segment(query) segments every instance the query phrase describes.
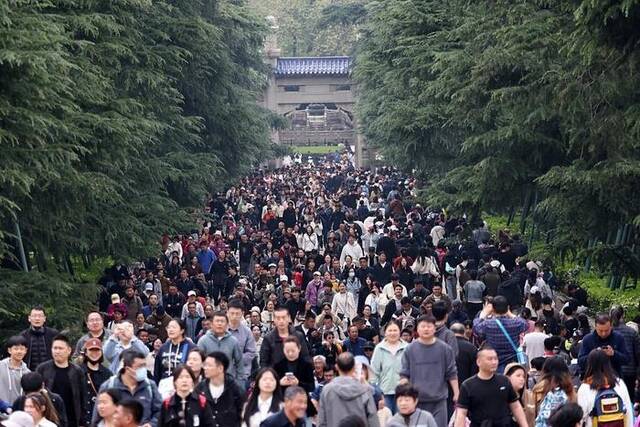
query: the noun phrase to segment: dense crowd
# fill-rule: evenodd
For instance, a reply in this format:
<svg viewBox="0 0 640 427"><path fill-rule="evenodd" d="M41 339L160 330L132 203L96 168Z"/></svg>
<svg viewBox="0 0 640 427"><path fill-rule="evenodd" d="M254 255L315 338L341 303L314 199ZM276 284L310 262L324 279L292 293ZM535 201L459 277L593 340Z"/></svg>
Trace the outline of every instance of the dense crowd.
<svg viewBox="0 0 640 427"><path fill-rule="evenodd" d="M10 416L1 423L6 427L53 426L155 427L414 426L481 426L560 427L586 425L633 426L636 409L640 347L637 318L626 322L621 306L589 318L587 293L575 283L560 283L550 266L528 257L527 243L505 229L492 234L480 218L455 217L416 202L416 180L391 168L360 170L343 160L293 164L271 171L259 170L207 202L203 224L188 234L162 237L162 253L130 266L118 263L104 272L97 309L85 315L86 333L76 342L48 326L45 309L35 305L28 316L29 328L6 342L8 357L0 362L0 410Z"/></svg>

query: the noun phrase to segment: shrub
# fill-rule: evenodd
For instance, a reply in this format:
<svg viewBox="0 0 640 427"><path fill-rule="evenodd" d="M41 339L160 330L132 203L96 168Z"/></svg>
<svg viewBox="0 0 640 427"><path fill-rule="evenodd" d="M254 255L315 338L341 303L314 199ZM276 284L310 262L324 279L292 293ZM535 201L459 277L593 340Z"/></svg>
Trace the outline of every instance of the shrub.
<svg viewBox="0 0 640 427"><path fill-rule="evenodd" d="M27 317L32 306L37 305L43 306L47 314L47 325L66 332L72 339L80 336L84 317L87 311L94 306L97 299L98 287L92 284L75 281L72 277L58 273L24 272L4 269L0 269L0 342L4 342L8 338L28 326Z"/></svg>

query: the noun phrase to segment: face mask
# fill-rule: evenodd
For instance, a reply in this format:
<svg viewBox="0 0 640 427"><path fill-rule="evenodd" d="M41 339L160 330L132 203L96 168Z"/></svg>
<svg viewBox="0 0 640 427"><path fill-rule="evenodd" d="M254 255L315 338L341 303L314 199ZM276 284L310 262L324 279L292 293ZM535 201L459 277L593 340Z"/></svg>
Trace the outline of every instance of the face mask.
<svg viewBox="0 0 640 427"><path fill-rule="evenodd" d="M349 277L351 278L355 277L355 272L349 272Z"/></svg>
<svg viewBox="0 0 640 427"><path fill-rule="evenodd" d="M141 382L147 379L147 368L145 367L139 367L135 372L136 381Z"/></svg>

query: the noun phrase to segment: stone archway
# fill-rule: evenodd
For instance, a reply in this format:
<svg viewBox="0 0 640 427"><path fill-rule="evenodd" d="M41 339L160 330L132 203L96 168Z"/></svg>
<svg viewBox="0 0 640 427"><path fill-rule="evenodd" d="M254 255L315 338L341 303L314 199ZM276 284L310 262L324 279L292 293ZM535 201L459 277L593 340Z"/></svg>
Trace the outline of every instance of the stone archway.
<svg viewBox="0 0 640 427"><path fill-rule="evenodd" d="M355 99L354 92L355 86L351 78L352 58L347 56L313 57L280 57L280 51L275 47L266 50L267 60L272 69L268 86L265 90L262 102L264 107L290 119L290 128L275 132L271 135L275 143L291 145L336 145L341 143L353 147L357 166L366 166L368 162L364 138L360 135L354 113Z"/></svg>

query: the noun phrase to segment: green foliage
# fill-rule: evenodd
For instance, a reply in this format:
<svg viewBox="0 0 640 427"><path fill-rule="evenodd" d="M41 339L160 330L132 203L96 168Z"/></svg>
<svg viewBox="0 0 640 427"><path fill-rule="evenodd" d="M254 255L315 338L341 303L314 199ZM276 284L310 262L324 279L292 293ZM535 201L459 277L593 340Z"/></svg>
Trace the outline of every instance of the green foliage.
<svg viewBox="0 0 640 427"><path fill-rule="evenodd" d="M98 291L97 285L77 282L70 277L53 273L44 274L37 272L26 273L0 269L0 342L24 329L28 326L27 317L31 308L35 305L41 305L46 311L48 325L60 330L64 329L76 339L80 334L84 317L96 299Z"/></svg>
<svg viewBox="0 0 640 427"><path fill-rule="evenodd" d="M368 0L251 0L250 3L257 13L264 17L272 16L276 18L278 29L274 31L283 56L351 55L354 51L359 34L359 29L366 15L365 6Z"/></svg>
<svg viewBox="0 0 640 427"><path fill-rule="evenodd" d="M368 140L390 161L408 170L415 169L426 184L422 194L429 204L474 217L485 211L505 214L519 206L524 215L523 227L535 223L537 231L552 236L549 253L581 252L590 238L604 243L593 260L603 272L637 275L640 268L637 227L620 235L625 224L640 223L640 200L635 196L640 178L640 99L638 94L640 55L636 45L640 39L640 1L607 0L570 2L531 1L527 2L445 0L371 1L357 57L355 74L360 94L357 112ZM618 241L607 238L618 233Z"/></svg>
<svg viewBox="0 0 640 427"><path fill-rule="evenodd" d="M159 234L192 227L189 211L201 206L206 194L237 178L271 153L269 131L274 118L255 103L267 80L261 52L266 27L241 0L156 1L140 0L117 2L51 0L2 2L0 26L0 165L0 258L14 253L13 222L19 220L26 248L42 272L52 260L70 271L71 257L90 258L108 256L135 257L157 251Z"/></svg>

